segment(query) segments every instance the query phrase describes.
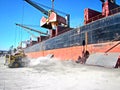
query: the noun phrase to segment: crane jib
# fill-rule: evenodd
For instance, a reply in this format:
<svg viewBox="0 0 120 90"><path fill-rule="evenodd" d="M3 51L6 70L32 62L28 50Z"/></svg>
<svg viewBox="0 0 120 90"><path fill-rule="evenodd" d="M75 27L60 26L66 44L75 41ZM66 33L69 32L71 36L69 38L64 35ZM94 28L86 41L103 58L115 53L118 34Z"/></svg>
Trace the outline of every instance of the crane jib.
<svg viewBox="0 0 120 90"><path fill-rule="evenodd" d="M33 29L29 27L25 26L21 24L16 24L16 25L29 30L36 32L40 34L48 35L48 34L35 29Z"/></svg>
<svg viewBox="0 0 120 90"><path fill-rule="evenodd" d="M30 0L25 0L25 1L40 11L44 14L48 16L49 12L38 5Z"/></svg>

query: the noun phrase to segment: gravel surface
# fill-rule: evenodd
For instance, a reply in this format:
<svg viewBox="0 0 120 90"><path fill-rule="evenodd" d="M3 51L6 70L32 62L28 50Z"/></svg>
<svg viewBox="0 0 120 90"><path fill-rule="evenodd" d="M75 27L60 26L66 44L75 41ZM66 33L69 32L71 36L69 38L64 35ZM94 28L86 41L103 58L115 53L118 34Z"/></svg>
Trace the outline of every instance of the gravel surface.
<svg viewBox="0 0 120 90"><path fill-rule="evenodd" d="M61 61L53 59L41 58L35 59L31 59L31 62L28 67L20 68L9 68L6 66L4 66L4 57L1 57L0 60L0 90L120 90L120 69L112 69L94 66L89 66L78 64L72 61Z"/></svg>

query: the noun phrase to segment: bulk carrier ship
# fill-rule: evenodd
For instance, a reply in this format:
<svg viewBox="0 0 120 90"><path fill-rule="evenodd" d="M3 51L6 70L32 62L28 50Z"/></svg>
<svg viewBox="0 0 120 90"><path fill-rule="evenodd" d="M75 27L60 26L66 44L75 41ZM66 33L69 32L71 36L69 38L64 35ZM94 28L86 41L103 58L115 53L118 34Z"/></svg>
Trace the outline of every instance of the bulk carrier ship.
<svg viewBox="0 0 120 90"><path fill-rule="evenodd" d="M53 56L62 60L74 60L79 62L80 59L83 63L94 65L96 65L108 67L119 67L120 65L120 17L120 9L119 5L117 5L115 0L100 0L102 3L102 12L100 12L87 8L84 11L84 25L77 28L70 28L69 23L69 14L66 14L67 18L65 18L57 14L53 9L49 12L45 10L30 0L24 0L28 3L42 12L48 16L47 18L43 16L40 22L40 26L45 28L49 30L50 34L49 36L42 36L38 37L38 41L31 41L29 45L28 43L25 49L24 47L24 50L28 57L35 58L43 56L51 55L55 55ZM54 2L54 0L51 1ZM84 56L85 59L83 59ZM82 59L84 60L83 62Z"/></svg>

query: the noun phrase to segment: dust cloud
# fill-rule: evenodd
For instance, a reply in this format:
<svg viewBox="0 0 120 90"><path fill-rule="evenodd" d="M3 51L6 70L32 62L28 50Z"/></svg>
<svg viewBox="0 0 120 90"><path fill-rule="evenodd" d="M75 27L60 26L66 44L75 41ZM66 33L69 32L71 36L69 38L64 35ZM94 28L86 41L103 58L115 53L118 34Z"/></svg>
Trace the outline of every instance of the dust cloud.
<svg viewBox="0 0 120 90"><path fill-rule="evenodd" d="M43 78L40 81L45 83L41 83L44 87L46 84L46 87L40 89L47 90L81 90L111 90L116 89L114 90L119 90L120 86L119 84L120 82L120 69L113 69L101 67L93 66L89 66L81 64L78 64L73 61L67 60L69 61L63 61L58 59L52 58L52 59L45 57L41 57L36 59L31 59L30 62L29 67L32 68L38 72L41 75L37 77Z"/></svg>

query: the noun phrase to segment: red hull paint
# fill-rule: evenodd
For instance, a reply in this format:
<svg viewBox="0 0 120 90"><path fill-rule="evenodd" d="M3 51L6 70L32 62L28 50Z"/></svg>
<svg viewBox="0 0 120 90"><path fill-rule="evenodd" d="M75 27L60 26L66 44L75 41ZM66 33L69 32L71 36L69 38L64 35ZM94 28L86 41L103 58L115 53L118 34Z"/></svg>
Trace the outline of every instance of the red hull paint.
<svg viewBox="0 0 120 90"><path fill-rule="evenodd" d="M83 46L73 46L75 47L71 47L58 49L49 50L36 52L26 53L28 57L32 58L36 58L48 55L49 54L53 54L55 58L58 58L62 60L77 60L79 56L83 56L82 55ZM90 54L99 52L103 52L104 53L105 52L119 42L108 42L106 43L92 44L91 44L87 46L87 50L88 50ZM120 44L118 45L108 52L115 52L120 53Z"/></svg>

